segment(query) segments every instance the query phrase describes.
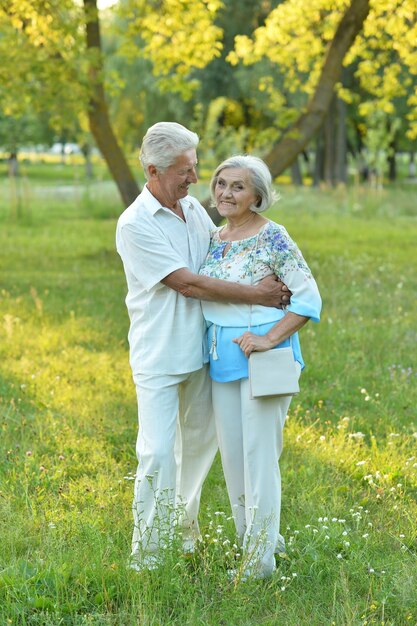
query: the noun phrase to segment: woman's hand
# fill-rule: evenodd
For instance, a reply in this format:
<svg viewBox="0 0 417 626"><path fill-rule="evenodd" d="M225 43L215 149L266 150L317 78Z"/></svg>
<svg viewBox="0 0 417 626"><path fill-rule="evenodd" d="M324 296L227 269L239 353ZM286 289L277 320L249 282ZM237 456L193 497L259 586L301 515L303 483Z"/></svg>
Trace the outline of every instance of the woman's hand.
<svg viewBox="0 0 417 626"><path fill-rule="evenodd" d="M265 351L273 348L276 344L271 341L266 335L262 336L254 334L248 331L239 336L239 337L233 339L233 342L238 344L244 353L247 358L254 351Z"/></svg>

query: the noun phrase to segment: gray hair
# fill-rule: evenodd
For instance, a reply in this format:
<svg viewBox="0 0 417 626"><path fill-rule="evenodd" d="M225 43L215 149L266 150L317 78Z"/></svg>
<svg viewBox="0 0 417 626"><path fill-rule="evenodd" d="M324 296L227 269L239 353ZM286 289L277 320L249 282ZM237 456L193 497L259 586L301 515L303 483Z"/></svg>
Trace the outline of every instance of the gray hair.
<svg viewBox="0 0 417 626"><path fill-rule="evenodd" d="M229 158L222 162L216 169L210 183L210 190L213 203L215 195L214 193L218 178L222 170L232 168L246 169L250 172L251 180L255 194L260 200L249 208L257 214L266 210L279 198L272 188L272 178L268 167L264 161L257 157L249 155L237 155Z"/></svg>
<svg viewBox="0 0 417 626"><path fill-rule="evenodd" d="M199 141L198 135L179 124L174 122L159 122L150 127L147 131L143 139L139 157L143 167L146 176L148 179L148 166L152 164L161 172L171 166L179 155L188 150L197 148Z"/></svg>

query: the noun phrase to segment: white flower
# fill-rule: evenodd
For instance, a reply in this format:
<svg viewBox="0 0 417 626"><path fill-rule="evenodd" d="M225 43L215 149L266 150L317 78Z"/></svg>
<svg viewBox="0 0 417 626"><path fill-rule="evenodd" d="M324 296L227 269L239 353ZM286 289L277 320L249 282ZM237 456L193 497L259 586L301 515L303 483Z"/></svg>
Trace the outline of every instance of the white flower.
<svg viewBox="0 0 417 626"><path fill-rule="evenodd" d="M337 558L340 559L344 558L343 557L341 553L339 553L338 555L337 553Z"/></svg>
<svg viewBox="0 0 417 626"><path fill-rule="evenodd" d="M370 534L366 533L362 535L362 538L367 538L370 536L368 535Z"/></svg>

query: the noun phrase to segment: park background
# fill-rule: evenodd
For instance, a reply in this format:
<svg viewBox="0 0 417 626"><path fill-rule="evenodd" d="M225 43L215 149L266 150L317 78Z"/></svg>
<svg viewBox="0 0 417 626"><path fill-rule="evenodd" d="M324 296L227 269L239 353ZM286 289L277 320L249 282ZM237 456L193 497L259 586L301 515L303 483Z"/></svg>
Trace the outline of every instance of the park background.
<svg viewBox="0 0 417 626"><path fill-rule="evenodd" d="M417 9L414 0L240 0L122 0L97 6L95 0L11 0L0 3L0 577L0 625L257 625L417 625L416 562L417 545L416 288ZM319 284L324 299L323 321L301 331L306 366L301 393L290 406L282 464L283 484L282 528L288 548L272 580L229 582L226 568L239 562L219 458L213 466L204 489L201 511L202 543L196 557L185 559L177 539L160 571L138 574L127 569L132 520L130 510L135 469L136 401L128 363L126 289L122 266L113 246L116 218L145 184L136 153L147 127L160 120L177 121L200 133L200 182L192 192L206 202L210 173L219 161L233 153L249 152L267 159L281 198L267 215L285 225L301 248Z"/></svg>

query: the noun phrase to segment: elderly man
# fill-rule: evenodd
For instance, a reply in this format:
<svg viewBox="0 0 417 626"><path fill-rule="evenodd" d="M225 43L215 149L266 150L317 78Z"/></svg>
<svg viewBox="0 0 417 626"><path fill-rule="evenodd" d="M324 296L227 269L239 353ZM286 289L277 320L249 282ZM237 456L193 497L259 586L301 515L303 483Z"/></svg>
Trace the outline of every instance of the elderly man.
<svg viewBox="0 0 417 626"><path fill-rule="evenodd" d="M153 568L158 565L176 523L181 526L185 550L191 551L199 535L197 518L202 485L214 458L217 446L211 403L211 387L206 364L205 325L199 300L254 303L277 307L289 299L283 285L272 278L266 279L258 286L245 286L198 275L198 271L207 254L211 229L214 225L205 210L196 199L188 195L189 185L198 181L196 172L198 136L177 123L162 122L150 127L143 140L140 157L147 181L142 192L119 218L116 236L117 249L123 261L128 287L126 302L130 319L130 362L137 391L139 426L136 450L138 462L133 504L134 526L132 545L131 566L135 569Z"/></svg>

